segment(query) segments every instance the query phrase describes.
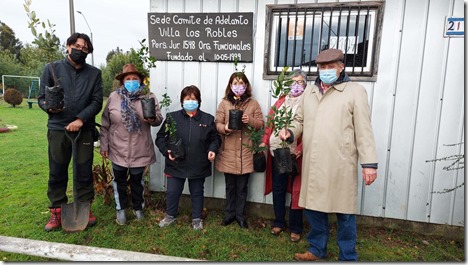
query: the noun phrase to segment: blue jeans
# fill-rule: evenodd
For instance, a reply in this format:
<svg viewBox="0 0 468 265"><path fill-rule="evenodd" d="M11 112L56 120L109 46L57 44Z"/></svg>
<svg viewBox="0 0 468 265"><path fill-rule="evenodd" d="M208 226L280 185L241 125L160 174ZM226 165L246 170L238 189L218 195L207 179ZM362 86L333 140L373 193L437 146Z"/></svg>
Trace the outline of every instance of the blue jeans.
<svg viewBox="0 0 468 265"><path fill-rule="evenodd" d="M320 258L325 258L327 255L327 245L329 237L329 232L328 213L327 213L305 209L304 212L310 227L310 231L307 236L307 240L310 244L308 251ZM357 261L357 253L355 248L357 235L356 230L356 216L353 214L344 214L336 213L338 223L337 240L339 248L339 261Z"/></svg>
<svg viewBox="0 0 468 265"><path fill-rule="evenodd" d="M290 179L291 187L295 177L288 174L279 174L278 171L274 165L274 158L273 156L272 169L272 184L273 202L273 206L275 217L273 224L273 227L285 228L286 224L285 216L286 212L286 196L288 179ZM289 211L289 229L292 233L301 234L303 230L303 209L291 209L292 198Z"/></svg>
<svg viewBox="0 0 468 265"><path fill-rule="evenodd" d="M184 186L186 178L167 177L166 204L166 214L171 215L169 216L177 217L179 213L178 210L179 202ZM205 178L196 178L194 179L188 179L189 188L192 207L192 219L201 218L204 204L204 186Z"/></svg>

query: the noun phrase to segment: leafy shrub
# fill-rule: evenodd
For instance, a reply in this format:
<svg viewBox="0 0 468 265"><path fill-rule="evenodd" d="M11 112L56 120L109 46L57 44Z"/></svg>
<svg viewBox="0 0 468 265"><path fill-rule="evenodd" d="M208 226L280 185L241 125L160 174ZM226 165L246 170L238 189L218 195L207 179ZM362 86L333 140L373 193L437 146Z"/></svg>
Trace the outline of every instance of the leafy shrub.
<svg viewBox="0 0 468 265"><path fill-rule="evenodd" d="M244 146L250 151L254 154L260 152L265 151L269 148L266 146L260 147L261 142L262 144L262 139L265 132L265 127L260 128L259 130L255 130L254 128L249 125L247 125L248 131L244 132L246 136L250 137L250 143L243 143L242 145Z"/></svg>
<svg viewBox="0 0 468 265"><path fill-rule="evenodd" d="M22 94L18 90L11 88L10 88L5 91L4 98L5 102L6 102L14 107L21 104L23 100Z"/></svg>
<svg viewBox="0 0 468 265"><path fill-rule="evenodd" d="M292 119L292 109L287 110L287 109L284 103L278 110L275 106L272 107L273 113L267 116L267 126L273 129L274 136L278 136L282 128L287 129L291 127ZM292 73L293 72L287 73L287 70L290 68L287 66L283 68L281 73L274 82L274 87L271 91L274 98L279 98L282 96L286 96L290 91L290 85L294 82L291 77ZM281 145L283 148L287 146L287 142L285 140L281 140Z"/></svg>

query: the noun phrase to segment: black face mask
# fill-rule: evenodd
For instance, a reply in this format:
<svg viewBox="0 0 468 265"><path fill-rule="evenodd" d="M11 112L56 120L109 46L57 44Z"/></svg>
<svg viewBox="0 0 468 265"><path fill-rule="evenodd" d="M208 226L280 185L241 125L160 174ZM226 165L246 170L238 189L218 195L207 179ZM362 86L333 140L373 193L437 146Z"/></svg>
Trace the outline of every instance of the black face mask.
<svg viewBox="0 0 468 265"><path fill-rule="evenodd" d="M76 63L81 65L85 63L86 58L88 54L80 50L78 50L74 48L72 48L71 53L69 55L71 59L72 60Z"/></svg>

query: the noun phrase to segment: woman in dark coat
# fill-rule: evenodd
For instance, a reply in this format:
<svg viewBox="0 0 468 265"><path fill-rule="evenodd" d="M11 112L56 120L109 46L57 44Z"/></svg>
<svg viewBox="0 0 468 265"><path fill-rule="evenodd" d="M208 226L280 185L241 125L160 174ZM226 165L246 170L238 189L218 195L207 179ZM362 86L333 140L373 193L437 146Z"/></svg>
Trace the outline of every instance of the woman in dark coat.
<svg viewBox="0 0 468 265"><path fill-rule="evenodd" d="M159 150L165 157L165 166L164 173L167 178L166 203L166 213L164 218L160 221L159 226L163 227L174 223L178 214L178 208L179 200L183 190L186 178L188 181L192 206L192 227L196 230L203 229L203 224L201 218L204 202L204 186L205 178L211 176L212 172L212 167L211 163L215 158L221 143L220 137L217 133L213 116L200 110L201 96L200 90L195 86L191 85L184 88L181 92L180 101L182 106L181 110L173 112L167 114L166 119L157 134L156 143ZM177 157L171 141L181 139L183 146L183 157ZM176 128L174 138L169 134L172 130L171 122Z"/></svg>

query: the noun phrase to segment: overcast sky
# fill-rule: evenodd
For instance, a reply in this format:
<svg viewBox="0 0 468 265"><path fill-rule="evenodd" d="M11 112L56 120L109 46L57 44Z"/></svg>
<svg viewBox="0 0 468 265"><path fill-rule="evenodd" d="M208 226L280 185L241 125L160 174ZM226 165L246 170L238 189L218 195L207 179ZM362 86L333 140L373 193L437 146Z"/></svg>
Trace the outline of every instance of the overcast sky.
<svg viewBox="0 0 468 265"><path fill-rule="evenodd" d="M98 66L105 63L105 59L109 51L114 50L118 47L124 51L128 51L132 48L136 49L140 48L139 40L148 39L148 29L147 14L150 10L150 0L73 0L74 6L75 31L84 33L91 37L90 28L93 36L94 54L94 64ZM69 0L32 0L31 10L35 11L38 18L45 23L48 19L55 24L55 33L63 45L71 34ZM25 0L0 0L0 21L8 25L15 33L16 37L24 44L33 42L34 38L28 26L28 18L23 6ZM86 60L91 65L91 53ZM89 29L86 23L83 14L89 24ZM41 26L37 32L43 32ZM81 11L83 15L76 12Z"/></svg>

